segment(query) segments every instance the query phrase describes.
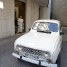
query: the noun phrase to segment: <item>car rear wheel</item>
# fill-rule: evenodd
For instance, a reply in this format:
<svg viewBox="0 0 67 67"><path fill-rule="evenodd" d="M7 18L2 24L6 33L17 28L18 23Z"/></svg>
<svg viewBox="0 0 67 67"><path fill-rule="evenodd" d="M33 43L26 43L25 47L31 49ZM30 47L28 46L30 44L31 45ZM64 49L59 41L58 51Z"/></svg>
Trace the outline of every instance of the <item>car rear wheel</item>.
<svg viewBox="0 0 67 67"><path fill-rule="evenodd" d="M60 67L61 61L61 53L59 53L56 63L58 64L58 67Z"/></svg>

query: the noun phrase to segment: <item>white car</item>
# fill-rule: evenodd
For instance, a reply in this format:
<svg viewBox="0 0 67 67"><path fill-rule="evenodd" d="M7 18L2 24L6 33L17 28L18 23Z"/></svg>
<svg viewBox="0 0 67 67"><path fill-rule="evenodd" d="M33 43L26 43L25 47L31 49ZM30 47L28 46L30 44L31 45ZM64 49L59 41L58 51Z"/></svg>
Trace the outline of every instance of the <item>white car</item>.
<svg viewBox="0 0 67 67"><path fill-rule="evenodd" d="M24 60L28 62L30 62L36 64L40 66L53 67L57 67L58 65L57 66L56 61L60 52L61 48L62 38L62 34L63 34L61 30L60 23L60 21L56 20L38 20L34 22L29 32L23 35L16 40L14 44L14 52L12 54L13 56L22 60Z"/></svg>

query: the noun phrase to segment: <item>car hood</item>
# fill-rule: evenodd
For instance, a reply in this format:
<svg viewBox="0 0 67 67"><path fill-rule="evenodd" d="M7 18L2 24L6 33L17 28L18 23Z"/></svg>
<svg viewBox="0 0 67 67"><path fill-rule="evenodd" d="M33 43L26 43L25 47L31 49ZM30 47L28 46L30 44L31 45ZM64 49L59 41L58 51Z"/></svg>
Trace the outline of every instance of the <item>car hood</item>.
<svg viewBox="0 0 67 67"><path fill-rule="evenodd" d="M22 46L31 48L40 50L47 51L49 52L53 50L56 44L58 37L55 33L50 33L52 34L46 33L39 33L41 32L34 33L30 32L26 34L25 34L17 39L15 42L15 47L17 45L21 45Z"/></svg>

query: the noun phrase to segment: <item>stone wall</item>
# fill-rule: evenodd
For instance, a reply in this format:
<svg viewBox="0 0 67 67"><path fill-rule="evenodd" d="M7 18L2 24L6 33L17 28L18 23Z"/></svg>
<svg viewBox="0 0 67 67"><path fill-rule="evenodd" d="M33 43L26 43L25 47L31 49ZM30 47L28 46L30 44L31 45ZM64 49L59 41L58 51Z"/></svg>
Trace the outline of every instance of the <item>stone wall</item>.
<svg viewBox="0 0 67 67"><path fill-rule="evenodd" d="M35 1L37 0L27 0L26 3L26 31L30 31L27 29L31 28L32 25L34 21L38 19L39 17L39 6L37 2Z"/></svg>
<svg viewBox="0 0 67 67"><path fill-rule="evenodd" d="M63 26L67 26L67 0L52 0L52 18L56 19L61 21L61 25Z"/></svg>
<svg viewBox="0 0 67 67"><path fill-rule="evenodd" d="M15 30L14 27L14 0L0 0L1 1L3 2L4 6L4 8L2 9L0 9L0 38L1 38L14 35L15 34L14 31Z"/></svg>

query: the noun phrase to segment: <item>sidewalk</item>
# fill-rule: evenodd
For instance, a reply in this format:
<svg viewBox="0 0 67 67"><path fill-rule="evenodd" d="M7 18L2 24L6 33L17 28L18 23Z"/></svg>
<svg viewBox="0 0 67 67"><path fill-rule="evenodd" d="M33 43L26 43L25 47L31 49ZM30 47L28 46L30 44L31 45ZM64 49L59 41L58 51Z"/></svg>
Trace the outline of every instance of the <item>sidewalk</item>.
<svg viewBox="0 0 67 67"><path fill-rule="evenodd" d="M67 27L62 27L62 30L66 32L67 32Z"/></svg>
<svg viewBox="0 0 67 67"><path fill-rule="evenodd" d="M24 33L20 34L16 34L16 35L3 38L0 38L0 42L2 40L6 40L12 38L16 38L22 36Z"/></svg>

